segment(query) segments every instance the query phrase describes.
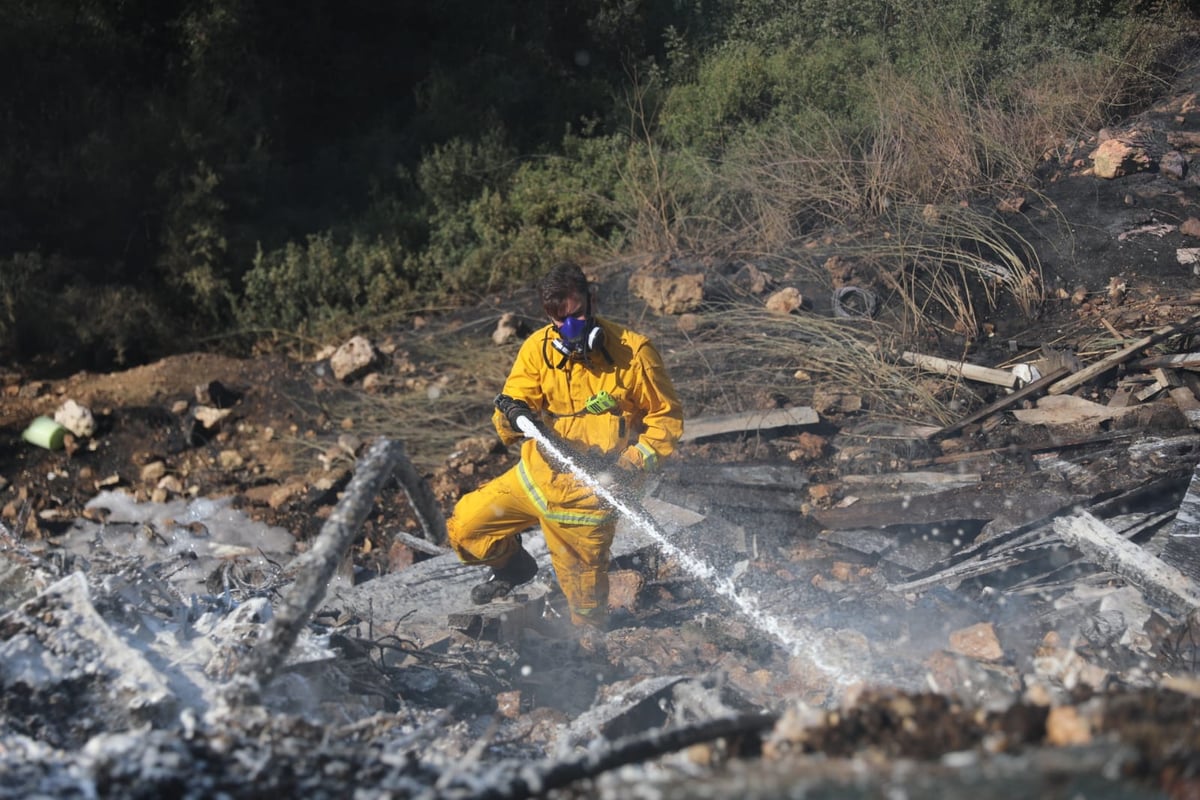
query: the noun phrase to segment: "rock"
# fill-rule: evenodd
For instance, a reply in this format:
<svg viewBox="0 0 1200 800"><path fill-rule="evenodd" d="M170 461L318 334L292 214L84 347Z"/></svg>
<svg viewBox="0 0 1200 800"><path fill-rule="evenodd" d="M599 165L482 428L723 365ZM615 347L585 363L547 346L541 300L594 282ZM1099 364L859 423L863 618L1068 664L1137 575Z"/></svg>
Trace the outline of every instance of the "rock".
<svg viewBox="0 0 1200 800"><path fill-rule="evenodd" d="M521 699L522 695L519 690L512 690L499 693L496 697L497 712L501 716L508 719L518 719L521 713Z"/></svg>
<svg viewBox="0 0 1200 800"><path fill-rule="evenodd" d="M1083 745L1090 743L1092 736L1091 726L1088 720L1080 715L1077 709L1071 706L1060 706L1049 709L1046 721L1046 740L1049 744L1060 747L1064 746Z"/></svg>
<svg viewBox="0 0 1200 800"><path fill-rule="evenodd" d="M166 464L160 460L155 460L144 465L141 470L140 477L143 482L156 482L165 476L166 472Z"/></svg>
<svg viewBox="0 0 1200 800"><path fill-rule="evenodd" d="M951 633L949 637L950 646L953 651L981 661L996 661L1001 659L1004 653L991 623L981 623Z"/></svg>
<svg viewBox="0 0 1200 800"><path fill-rule="evenodd" d="M93 436L96 430L96 422L92 411L88 408L79 404L74 399L67 399L54 414L54 421L61 425L77 437L86 438Z"/></svg>
<svg viewBox="0 0 1200 800"><path fill-rule="evenodd" d="M206 406L199 406L193 409L192 415L203 427L206 430L215 430L220 424L232 412L228 409L218 409Z"/></svg>
<svg viewBox="0 0 1200 800"><path fill-rule="evenodd" d="M1195 238L1200 238L1200 218L1194 217L1190 217L1179 226L1180 233Z"/></svg>
<svg viewBox="0 0 1200 800"><path fill-rule="evenodd" d="M156 485L156 489L161 489L169 495L179 495L183 493L184 488L181 481L175 475L165 475L160 479Z"/></svg>
<svg viewBox="0 0 1200 800"><path fill-rule="evenodd" d="M805 432L798 435L796 446L787 452L787 457L792 461L814 461L820 458L825 454L828 447L828 441L825 437Z"/></svg>
<svg viewBox="0 0 1200 800"><path fill-rule="evenodd" d="M495 345L503 345L519 334L521 330L521 325L517 315L511 312L507 312L501 316L492 335L492 340Z"/></svg>
<svg viewBox="0 0 1200 800"><path fill-rule="evenodd" d="M1152 162L1150 156L1145 149L1117 138L1104 140L1091 155L1094 175L1099 178L1110 179L1121 177L1150 169Z"/></svg>
<svg viewBox="0 0 1200 800"><path fill-rule="evenodd" d="M854 413L862 410L864 405L861 395L854 393L832 389L820 388L814 390L811 406L818 414L824 415L832 413Z"/></svg>
<svg viewBox="0 0 1200 800"><path fill-rule="evenodd" d="M765 302L765 308L772 313L785 315L795 312L803 307L804 299L800 291L794 287L786 287L770 295Z"/></svg>
<svg viewBox="0 0 1200 800"><path fill-rule="evenodd" d="M237 450L222 450L218 456L218 463L223 470L230 471L238 469L244 466L245 462L244 458Z"/></svg>
<svg viewBox="0 0 1200 800"><path fill-rule="evenodd" d="M1177 150L1171 150L1164 154L1159 161L1159 171L1166 176L1173 179L1180 180L1184 178L1187 172L1188 162L1185 156Z"/></svg>
<svg viewBox="0 0 1200 800"><path fill-rule="evenodd" d="M629 280L629 287L632 292L647 303L656 312L664 314L678 314L698 309L703 303L705 276L700 273L676 274L664 274L661 270L647 269L634 273Z"/></svg>
<svg viewBox="0 0 1200 800"><path fill-rule="evenodd" d="M1179 264L1186 266L1192 266L1194 274L1200 275L1200 248L1177 248L1176 253L1176 258Z"/></svg>
<svg viewBox="0 0 1200 800"><path fill-rule="evenodd" d="M609 573L610 587L608 602L610 610L623 609L632 612L637 611L639 594L645 585L645 577L635 570L615 570Z"/></svg>
<svg viewBox="0 0 1200 800"><path fill-rule="evenodd" d="M330 367L336 379L345 382L351 381L369 370L376 362L378 354L371 342L363 336L355 336L338 348L329 359Z"/></svg>

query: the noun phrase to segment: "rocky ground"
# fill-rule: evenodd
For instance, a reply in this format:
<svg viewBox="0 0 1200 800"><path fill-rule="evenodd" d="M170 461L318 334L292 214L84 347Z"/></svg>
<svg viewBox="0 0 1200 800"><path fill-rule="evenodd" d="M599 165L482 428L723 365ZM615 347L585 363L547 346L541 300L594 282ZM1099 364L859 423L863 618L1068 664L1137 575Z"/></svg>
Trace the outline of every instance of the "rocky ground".
<svg viewBox="0 0 1200 800"><path fill-rule="evenodd" d="M616 576L614 627L601 650L584 647L553 621L558 603L547 571L507 613L481 613L460 602L474 578L431 543L409 485L389 478L373 491L343 566L301 644L320 654L295 661L263 707L222 699L267 616L258 603L285 595L299 568L292 563L339 520L335 513L371 444L383 438L405 442L407 460L447 514L457 497L513 463L514 453L497 445L487 415L522 330L539 323L528 287L371 337L371 364L344 368L333 344L307 357L185 354L114 374L30 375L13 368L0 376L0 518L7 664L41 664L54 682L30 677L33 667L6 667L2 757L11 775L0 796L237 796L275 791L344 796L527 796L558 787L562 795L632 796L652 784L662 796L776 796L834 789L870 796L1011 796L1014 786L1046 796L1194 796L1197 760L1197 637L1185 607L1135 590L1107 571L1079 567L1079 552L1061 547L1039 551L1019 536L1073 503L1113 522L1119 514L1104 503L1151 488L1118 510L1142 515L1142 542L1170 529L1200 455L1182 396L1151 393L1150 367L1115 370L1063 393L1113 409L1121 391L1146 394L1145 416L1025 424L1013 414L1037 398L961 426L952 437L879 436L870 408L825 403L814 425L737 432L685 442L646 506L684 553L654 541L654 530L625 530ZM1200 324L1200 62L1162 100L1126 124L1063 145L1039 169L1039 189L997 214L1037 249L1047 299L1032 317L999 308L980 331L928 341L938 354L1003 369L1043 345L1076 357L1081 368L1173 323L1185 324L1162 343L1190 354ZM792 391L723 384L722 374L743 374L742 351L696 353L707 315L726 312L705 306L687 315L659 313L629 282L646 265L606 265L597 269L603 312L653 335L679 382L691 422L734 412L813 406L823 387L797 378ZM95 686L121 640L142 641L149 676L187 659L159 646L169 625L185 618L215 649L185 682L202 698L189 710L172 680L147 677L138 685ZM21 438L37 415L55 415L70 400L92 411L96 428L43 449ZM930 471L966 482L902 532L894 526L921 504L914 489L896 488ZM69 667L71 641L46 631L95 626L98 617L116 632ZM704 273L711 296L740 266L671 262L675 272ZM790 276L814 300L793 313L829 317L831 287ZM185 592L173 544L185 536L203 569ZM976 387L953 407L962 418L1004 396L996 387ZM979 556L1005 560L1003 572L939 577ZM218 634L216 619L252 610L240 632ZM789 277L779 273L750 297L763 304ZM88 591L54 581L84 567ZM715 580L697 579L688 557L717 568ZM139 698L154 714L139 715L127 704ZM1063 444L1086 442L1086 459ZM166 680L161 699L145 687ZM1106 636L1095 628L1122 615Z"/></svg>

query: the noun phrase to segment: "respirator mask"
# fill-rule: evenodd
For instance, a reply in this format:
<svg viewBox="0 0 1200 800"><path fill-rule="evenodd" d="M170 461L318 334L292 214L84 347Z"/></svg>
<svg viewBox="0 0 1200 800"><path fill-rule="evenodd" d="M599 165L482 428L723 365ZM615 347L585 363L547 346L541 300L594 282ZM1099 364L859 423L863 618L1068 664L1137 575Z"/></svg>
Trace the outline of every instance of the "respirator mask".
<svg viewBox="0 0 1200 800"><path fill-rule="evenodd" d="M585 360L590 352L601 348L603 343L603 330L596 324L591 312L591 303L589 298L585 315L568 317L561 322L554 325L560 337L552 342L553 347L569 359Z"/></svg>

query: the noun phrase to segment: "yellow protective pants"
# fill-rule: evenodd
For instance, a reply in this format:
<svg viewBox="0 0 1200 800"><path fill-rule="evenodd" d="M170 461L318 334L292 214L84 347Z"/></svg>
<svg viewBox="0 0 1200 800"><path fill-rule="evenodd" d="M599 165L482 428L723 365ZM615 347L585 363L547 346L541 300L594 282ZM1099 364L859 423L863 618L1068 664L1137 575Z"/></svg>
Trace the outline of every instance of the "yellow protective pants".
<svg viewBox="0 0 1200 800"><path fill-rule="evenodd" d="M516 535L537 524L541 526L558 580L568 603L574 625L602 627L606 623L609 586L608 575L611 546L615 531L615 516L609 514L605 522L573 524L554 517L570 516L552 507L542 508L527 491L517 466L460 499L447 523L448 537L453 548L464 563L502 567L517 551Z"/></svg>

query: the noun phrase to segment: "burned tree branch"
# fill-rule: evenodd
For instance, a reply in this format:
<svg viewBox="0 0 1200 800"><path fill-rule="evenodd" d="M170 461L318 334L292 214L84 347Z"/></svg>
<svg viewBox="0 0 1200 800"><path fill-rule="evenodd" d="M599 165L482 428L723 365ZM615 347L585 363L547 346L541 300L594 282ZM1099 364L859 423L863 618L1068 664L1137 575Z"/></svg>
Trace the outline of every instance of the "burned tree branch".
<svg viewBox="0 0 1200 800"><path fill-rule="evenodd" d="M428 483L416 470L406 453L402 443L396 443L395 470L396 476L403 489L428 541L443 547L448 543L445 518Z"/></svg>
<svg viewBox="0 0 1200 800"><path fill-rule="evenodd" d="M253 702L261 691L276 675L298 637L301 629L323 599L329 583L373 505L376 492L390 474L398 452L397 445L386 439L379 439L361 462L342 499L328 518L311 548L296 559L297 578L286 598L269 622L261 639L240 666L233 682L232 695L243 702Z"/></svg>

